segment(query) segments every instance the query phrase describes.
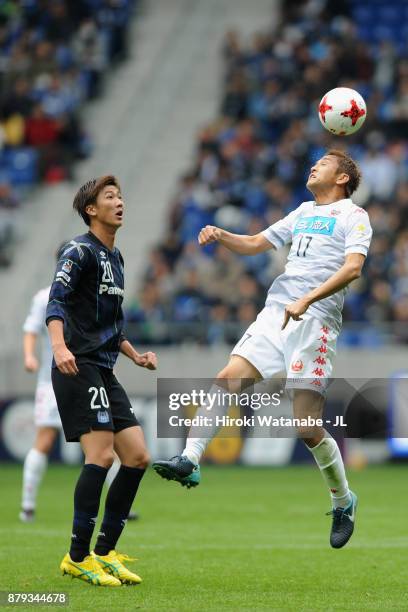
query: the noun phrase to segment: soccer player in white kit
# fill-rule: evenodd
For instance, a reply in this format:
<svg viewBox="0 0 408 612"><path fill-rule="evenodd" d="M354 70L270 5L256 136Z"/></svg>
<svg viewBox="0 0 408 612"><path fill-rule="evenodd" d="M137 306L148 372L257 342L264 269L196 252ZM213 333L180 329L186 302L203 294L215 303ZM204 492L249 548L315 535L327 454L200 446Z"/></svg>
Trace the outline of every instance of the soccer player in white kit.
<svg viewBox="0 0 408 612"><path fill-rule="evenodd" d="M323 413L325 391L331 376L336 349L336 341L341 328L345 290L349 283L360 276L370 243L372 234L368 214L349 199L359 185L360 173L356 163L344 152L331 148L311 169L306 186L314 196L314 200L305 202L281 220L254 236L237 235L213 226L204 227L199 234L199 243L203 246L216 241L232 251L242 255L254 255L292 243L284 273L276 278L269 290L265 306L232 351L229 363L217 374L218 384L210 392L226 386L230 392L242 391L241 379L260 380L273 377L282 371L287 373L287 387L293 389L293 417L320 419ZM332 503L332 524L330 543L335 548L342 548L353 534L357 496L349 489L342 458L337 443L323 427L298 427L298 433L312 453L330 491ZM164 478L177 481L186 487L197 486L200 481L199 461L210 439L188 437L183 454L166 461L156 461L152 466ZM205 414L205 405L199 409Z"/></svg>
<svg viewBox="0 0 408 612"><path fill-rule="evenodd" d="M28 453L24 462L23 475L22 505L20 515L20 520L27 522L34 520L38 489L47 466L48 456L52 449L57 436L61 428L61 424L51 380L52 351L45 325L45 314L49 296L50 286L39 291L32 300L30 311L23 326L24 336L23 344L25 369L30 372L38 372L38 378L35 396L34 419L36 434L34 445ZM41 359L37 360L36 353L37 339L41 337Z"/></svg>

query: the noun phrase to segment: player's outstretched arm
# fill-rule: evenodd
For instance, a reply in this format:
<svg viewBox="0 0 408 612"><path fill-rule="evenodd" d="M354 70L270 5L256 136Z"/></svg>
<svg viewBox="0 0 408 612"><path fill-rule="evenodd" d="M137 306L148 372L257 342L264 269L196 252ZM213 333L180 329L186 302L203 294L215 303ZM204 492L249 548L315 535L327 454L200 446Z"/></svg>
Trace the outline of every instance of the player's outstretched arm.
<svg viewBox="0 0 408 612"><path fill-rule="evenodd" d="M126 356L134 362L137 366L143 367L150 370L157 370L157 357L155 353L150 351L142 354L138 353L136 350L128 340L123 339L120 345L120 352Z"/></svg>
<svg viewBox="0 0 408 612"><path fill-rule="evenodd" d="M201 246L205 246L214 242L218 242L233 252L243 255L255 255L266 251L275 248L273 244L265 238L262 232L252 236L235 234L214 226L207 225L199 232L198 241Z"/></svg>
<svg viewBox="0 0 408 612"><path fill-rule="evenodd" d="M345 256L345 262L342 267L319 286L300 299L286 306L282 329L284 329L291 318L295 320L302 320L301 315L305 313L309 306L315 302L321 300L334 294L347 286L351 282L361 276L362 269L365 259L365 255L358 253L351 253Z"/></svg>

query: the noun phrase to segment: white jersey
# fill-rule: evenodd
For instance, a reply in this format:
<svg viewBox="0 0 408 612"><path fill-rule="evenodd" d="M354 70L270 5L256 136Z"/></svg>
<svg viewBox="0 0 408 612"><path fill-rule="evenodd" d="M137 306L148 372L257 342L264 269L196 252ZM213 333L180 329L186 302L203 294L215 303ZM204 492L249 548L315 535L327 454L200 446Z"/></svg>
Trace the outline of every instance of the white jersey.
<svg viewBox="0 0 408 612"><path fill-rule="evenodd" d="M45 322L46 308L49 300L50 286L39 291L34 297L32 301L30 311L24 324L23 329L24 333L30 333L37 334L41 339L41 349L40 368L38 376L38 384L47 383L51 384L51 369L53 356L50 341Z"/></svg>
<svg viewBox="0 0 408 612"><path fill-rule="evenodd" d="M266 307L275 303L287 304L302 297L323 283L343 266L346 254L357 253L367 255L372 235L372 230L367 212L353 203L349 198L325 205L318 205L313 201L304 202L299 207L284 218L266 229L263 234L277 249L292 242L284 273L277 277L270 287L266 302ZM342 318L342 311L346 288L332 295L316 302L309 307L308 312L321 319L329 319L340 329Z"/></svg>

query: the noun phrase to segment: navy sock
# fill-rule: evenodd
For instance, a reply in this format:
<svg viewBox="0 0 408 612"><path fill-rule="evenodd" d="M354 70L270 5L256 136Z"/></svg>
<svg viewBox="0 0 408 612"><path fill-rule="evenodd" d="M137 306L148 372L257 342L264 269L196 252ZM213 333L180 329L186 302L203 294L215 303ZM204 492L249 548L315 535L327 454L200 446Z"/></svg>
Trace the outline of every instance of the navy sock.
<svg viewBox="0 0 408 612"><path fill-rule="evenodd" d="M100 532L99 532L95 548L95 553L99 555L105 555L115 548L124 527L139 486L145 472L145 469L130 467L121 465L117 475L113 481L109 489L106 500L104 516Z"/></svg>
<svg viewBox="0 0 408 612"><path fill-rule="evenodd" d="M92 464L86 464L83 467L77 482L74 495L74 515L71 541L70 554L72 560L78 562L82 561L89 553L90 549L90 543L98 514L101 494L103 486L108 470L100 466Z"/></svg>

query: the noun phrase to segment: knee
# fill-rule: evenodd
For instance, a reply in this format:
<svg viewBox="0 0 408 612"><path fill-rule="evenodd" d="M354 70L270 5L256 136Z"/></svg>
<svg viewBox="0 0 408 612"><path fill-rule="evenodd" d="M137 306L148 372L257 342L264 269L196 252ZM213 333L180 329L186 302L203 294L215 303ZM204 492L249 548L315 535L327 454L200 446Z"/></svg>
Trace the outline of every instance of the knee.
<svg viewBox="0 0 408 612"><path fill-rule="evenodd" d="M47 429L42 431L40 430L37 436L35 444L35 448L40 452L48 455L52 449L56 438L57 432L51 429Z"/></svg>
<svg viewBox="0 0 408 612"><path fill-rule="evenodd" d="M108 470L112 465L113 463L115 458L114 456L113 449L105 449L100 455L100 461L103 463L103 467L106 467Z"/></svg>
<svg viewBox="0 0 408 612"><path fill-rule="evenodd" d="M140 468L141 469L147 469L148 466L151 460L150 456L146 451L137 459L137 463L136 467Z"/></svg>
<svg viewBox="0 0 408 612"><path fill-rule="evenodd" d="M114 461L114 456L113 449L105 449L97 452L87 453L85 462L94 464L109 469L112 465Z"/></svg>
<svg viewBox="0 0 408 612"><path fill-rule="evenodd" d="M137 452L128 457L122 463L129 467L133 467L141 469L146 469L150 462L150 457L147 450Z"/></svg>
<svg viewBox="0 0 408 612"><path fill-rule="evenodd" d="M50 453L54 443L54 439L42 439L42 440L36 443L35 447L39 452L47 455Z"/></svg>

